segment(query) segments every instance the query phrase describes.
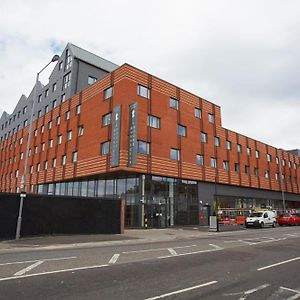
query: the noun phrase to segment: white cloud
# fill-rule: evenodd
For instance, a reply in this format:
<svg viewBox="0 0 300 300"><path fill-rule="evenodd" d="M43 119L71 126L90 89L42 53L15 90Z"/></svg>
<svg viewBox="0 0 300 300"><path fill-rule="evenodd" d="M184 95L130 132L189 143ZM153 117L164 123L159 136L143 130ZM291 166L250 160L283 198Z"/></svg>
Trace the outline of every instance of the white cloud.
<svg viewBox="0 0 300 300"><path fill-rule="evenodd" d="M296 0L283 1L279 0L226 0L185 0L157 0L147 1L137 0L85 1L35 0L1 0L0 5L0 107L11 113L22 93L29 94L35 79L35 74L55 52L63 48L68 41L78 45L118 64L127 62L220 105L223 111L223 126L278 147L287 148L300 148L299 127L300 96L298 71L300 67L299 49L300 23L299 15L300 3Z"/></svg>

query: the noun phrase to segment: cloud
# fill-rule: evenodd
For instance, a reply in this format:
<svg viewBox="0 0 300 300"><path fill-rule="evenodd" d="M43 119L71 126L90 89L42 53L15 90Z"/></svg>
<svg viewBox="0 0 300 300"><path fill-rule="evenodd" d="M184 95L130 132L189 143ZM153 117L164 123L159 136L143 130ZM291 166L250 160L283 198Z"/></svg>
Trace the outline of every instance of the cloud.
<svg viewBox="0 0 300 300"><path fill-rule="evenodd" d="M297 115L300 107L300 80L298 74L300 66L300 37L299 1L260 0L214 0L187 0L183 2L179 0L152 0L150 5L147 1L130 0L126 1L120 0L103 1L91 0L85 4L78 0L71 1L4 0L0 1L0 106L11 113L22 93L29 94L34 83L36 73L55 53L59 54L69 41L92 52L119 64L127 62L222 106L223 126L281 148L300 148L300 140L297 128L300 128L300 119ZM47 80L49 73L44 73L43 80Z"/></svg>

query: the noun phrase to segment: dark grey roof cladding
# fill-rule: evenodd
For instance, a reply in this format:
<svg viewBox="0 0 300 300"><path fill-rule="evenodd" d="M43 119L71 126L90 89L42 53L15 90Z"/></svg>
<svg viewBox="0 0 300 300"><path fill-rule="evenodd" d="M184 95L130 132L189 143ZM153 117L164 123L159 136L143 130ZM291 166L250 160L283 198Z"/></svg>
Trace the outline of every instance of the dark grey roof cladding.
<svg viewBox="0 0 300 300"><path fill-rule="evenodd" d="M96 55L77 46L71 43L68 43L69 48L73 55L74 56L79 59L90 64L109 72L111 72L118 68L119 66L111 62Z"/></svg>

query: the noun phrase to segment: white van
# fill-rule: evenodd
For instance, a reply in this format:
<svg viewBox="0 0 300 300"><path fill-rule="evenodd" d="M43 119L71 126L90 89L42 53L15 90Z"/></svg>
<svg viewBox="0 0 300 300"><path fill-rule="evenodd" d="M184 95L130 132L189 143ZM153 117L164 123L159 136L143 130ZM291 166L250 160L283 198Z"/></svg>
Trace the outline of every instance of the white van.
<svg viewBox="0 0 300 300"><path fill-rule="evenodd" d="M273 211L268 211L259 211L253 212L246 218L245 223L246 228L253 227L258 227L262 228L266 226L272 226L274 229L276 226L276 213Z"/></svg>

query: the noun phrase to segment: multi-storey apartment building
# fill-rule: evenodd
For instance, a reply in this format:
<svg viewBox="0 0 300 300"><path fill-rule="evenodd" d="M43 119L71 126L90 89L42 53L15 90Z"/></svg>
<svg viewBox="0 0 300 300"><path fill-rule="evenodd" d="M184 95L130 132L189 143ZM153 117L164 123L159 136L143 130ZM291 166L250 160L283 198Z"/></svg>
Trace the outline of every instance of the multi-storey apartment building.
<svg viewBox="0 0 300 300"><path fill-rule="evenodd" d="M61 60L65 66L68 61L68 49L72 55L72 65L77 57L78 61L75 84L71 75L70 92L65 98L37 115L33 123L33 136L31 140L26 181L27 192L94 197L120 197L126 199L126 226L142 227L146 216L149 227L163 227L177 225L205 225L209 215L216 211L221 216L232 218L248 213L251 209L271 206L275 209L300 209L300 159L298 149L291 152L276 148L222 127L220 107L202 98L127 64L120 67L101 59L75 46L69 44L52 72L64 69L59 78L60 92L68 88L65 67L60 67ZM1 191L18 192L24 165L24 158L29 127L27 123L13 131L4 126L1 130L0 161ZM24 108L20 100L12 116L2 116L0 126ZM80 68L81 62L93 66L95 73ZM50 82L39 95L43 98L45 90L54 88L50 76ZM89 76L99 79L89 86ZM38 105L37 112L42 109Z"/></svg>

